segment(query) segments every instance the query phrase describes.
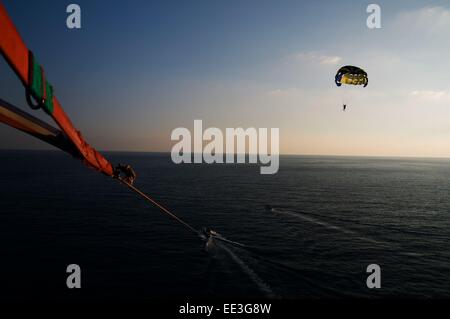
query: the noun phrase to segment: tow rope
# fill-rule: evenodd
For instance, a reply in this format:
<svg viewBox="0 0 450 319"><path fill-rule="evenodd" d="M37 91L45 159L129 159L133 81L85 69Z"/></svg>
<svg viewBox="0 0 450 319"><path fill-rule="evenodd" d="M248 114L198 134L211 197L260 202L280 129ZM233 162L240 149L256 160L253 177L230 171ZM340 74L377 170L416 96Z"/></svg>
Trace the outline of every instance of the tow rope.
<svg viewBox="0 0 450 319"><path fill-rule="evenodd" d="M178 222L197 235L201 236L201 232L200 232L178 217L157 201L146 194L140 190L132 184L128 182L124 179L122 177L118 176L116 179L133 191L161 210L163 212Z"/></svg>

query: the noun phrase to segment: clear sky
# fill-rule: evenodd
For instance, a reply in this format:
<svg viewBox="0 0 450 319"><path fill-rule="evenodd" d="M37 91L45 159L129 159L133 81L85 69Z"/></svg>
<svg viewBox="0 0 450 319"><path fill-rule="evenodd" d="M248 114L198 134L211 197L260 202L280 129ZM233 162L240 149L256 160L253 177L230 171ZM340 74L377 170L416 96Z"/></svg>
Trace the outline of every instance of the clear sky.
<svg viewBox="0 0 450 319"><path fill-rule="evenodd" d="M69 30L65 26L67 1L3 0L5 5L25 41L43 65L62 105L90 144L102 150L167 151L171 150L170 132L177 127L193 128L193 119L202 119L205 127L280 127L280 151L285 154L359 155L398 156L450 156L450 5L448 1L299 1L213 1L209 0L177 1L76 1L82 8L82 30ZM349 64L360 66L370 74L368 88L339 89L334 84L334 76L338 67ZM0 96L26 109L23 88L3 59L0 63ZM0 124L0 148L50 148L41 142ZM371 30L366 27L366 6L373 2L381 6L382 29ZM349 105L346 112L341 111L343 100Z"/></svg>

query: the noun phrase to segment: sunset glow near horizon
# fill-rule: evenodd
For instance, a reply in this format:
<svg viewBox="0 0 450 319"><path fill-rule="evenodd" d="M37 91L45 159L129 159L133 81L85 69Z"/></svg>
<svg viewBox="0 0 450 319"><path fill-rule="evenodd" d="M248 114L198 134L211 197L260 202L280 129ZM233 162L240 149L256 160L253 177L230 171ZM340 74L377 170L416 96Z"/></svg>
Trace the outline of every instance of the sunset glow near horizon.
<svg viewBox="0 0 450 319"><path fill-rule="evenodd" d="M65 25L65 3L55 5L51 0L29 4L28 0L3 1L24 39L43 65L61 103L88 142L99 149L113 151L170 151L174 143L170 139L171 131L179 127L193 128L194 119L202 119L205 127L232 128L280 128L280 154L399 156L450 157L450 63L446 58L450 53L450 6L447 1L373 1L381 6L382 28L370 30L366 25L366 1L317 1L310 3L299 1L154 2L136 1L131 4L107 1L77 1L82 10L82 30L68 30ZM23 87L3 59L0 63L0 97L43 119L48 119L42 112L31 111L26 105ZM358 65L368 72L369 81L368 87L337 88L334 83L334 74L342 65ZM0 129L0 149L48 149L47 145L1 124ZM345 102L349 108L343 113L341 105Z"/></svg>

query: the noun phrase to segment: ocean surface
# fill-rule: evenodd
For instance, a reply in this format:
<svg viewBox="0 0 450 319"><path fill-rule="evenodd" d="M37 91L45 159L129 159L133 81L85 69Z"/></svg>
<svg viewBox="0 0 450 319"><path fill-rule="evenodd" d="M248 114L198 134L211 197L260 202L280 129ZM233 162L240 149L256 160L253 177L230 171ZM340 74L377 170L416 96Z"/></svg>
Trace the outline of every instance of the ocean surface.
<svg viewBox="0 0 450 319"><path fill-rule="evenodd" d="M158 200L194 228L210 227L235 244L216 240L208 243L117 182L86 167L69 156L57 151L0 151L0 295L2 299L85 299L89 300L207 297L327 298L449 298L450 291L450 159L434 159L330 157L281 156L279 173L275 175L260 175L258 165L174 165L168 154L124 153L105 153L113 163L130 163L139 176L135 185ZM82 276L82 289L66 289L66 267L70 264L80 264ZM381 289L368 289L366 285L366 267L377 263L381 268Z"/></svg>

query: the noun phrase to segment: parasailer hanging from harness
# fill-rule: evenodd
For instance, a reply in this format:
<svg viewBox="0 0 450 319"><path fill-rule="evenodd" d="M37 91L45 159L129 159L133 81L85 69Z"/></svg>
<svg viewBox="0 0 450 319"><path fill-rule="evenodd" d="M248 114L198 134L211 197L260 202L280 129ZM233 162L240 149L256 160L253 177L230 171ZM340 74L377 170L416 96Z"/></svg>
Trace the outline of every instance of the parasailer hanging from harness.
<svg viewBox="0 0 450 319"><path fill-rule="evenodd" d="M134 181L135 180L137 176L135 172L131 166L127 164L119 164L115 167L113 176L116 178L121 178L125 181L131 185L133 185Z"/></svg>
<svg viewBox="0 0 450 319"><path fill-rule="evenodd" d="M368 84L368 76L366 72L362 69L355 66L351 66L347 65L349 66L344 66L340 68L337 72L335 76L335 84L340 88L342 84L351 85L363 85L365 88ZM345 111L348 105L346 101L343 101L343 111Z"/></svg>

